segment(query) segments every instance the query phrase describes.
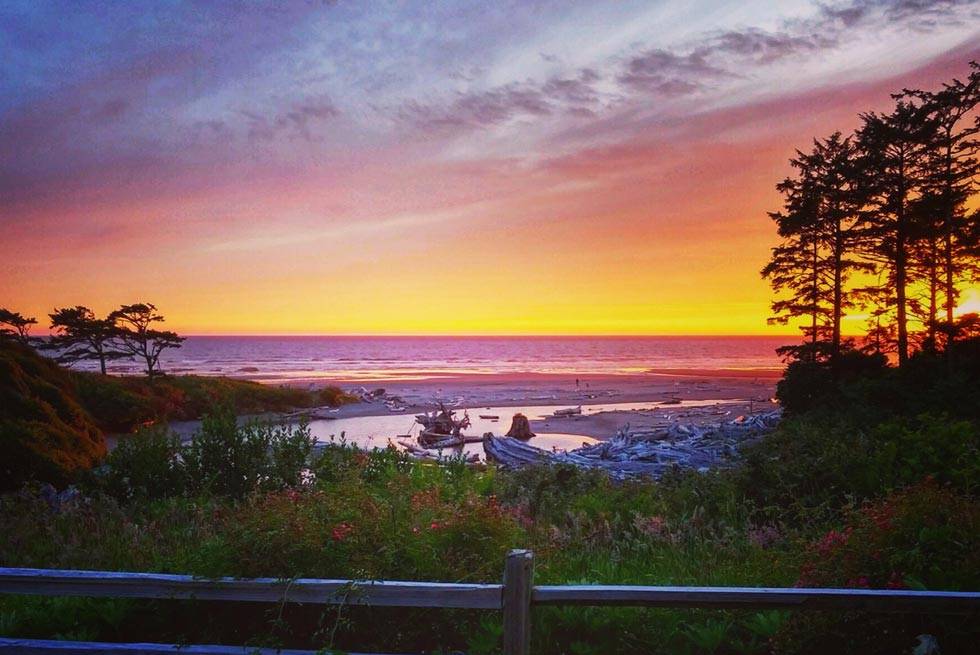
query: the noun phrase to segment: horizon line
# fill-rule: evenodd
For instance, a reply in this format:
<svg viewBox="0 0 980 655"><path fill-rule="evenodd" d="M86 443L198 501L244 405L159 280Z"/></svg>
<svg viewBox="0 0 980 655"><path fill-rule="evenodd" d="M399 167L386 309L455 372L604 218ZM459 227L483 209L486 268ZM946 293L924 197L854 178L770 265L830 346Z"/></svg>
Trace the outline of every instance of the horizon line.
<svg viewBox="0 0 980 655"><path fill-rule="evenodd" d="M251 337L272 338L293 337L316 338L625 338L785 338L793 338L797 335L745 333L664 333L658 334L640 333L636 334L626 333L473 333L187 333L180 336L191 337ZM842 335L846 338L856 338L864 335Z"/></svg>

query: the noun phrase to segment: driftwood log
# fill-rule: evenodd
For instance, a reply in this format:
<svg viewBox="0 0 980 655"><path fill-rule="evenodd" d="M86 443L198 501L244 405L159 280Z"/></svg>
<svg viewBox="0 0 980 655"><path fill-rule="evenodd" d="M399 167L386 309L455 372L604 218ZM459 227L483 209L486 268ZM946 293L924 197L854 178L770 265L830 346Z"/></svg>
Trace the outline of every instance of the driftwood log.
<svg viewBox="0 0 980 655"><path fill-rule="evenodd" d="M673 467L701 470L725 465L733 461L739 447L774 428L780 417L780 412L776 411L747 417L741 416L732 421L700 426L675 424L666 429L631 432L628 425L610 440L567 451L551 452L540 449L513 438L484 435L483 445L488 460L510 468L532 465L562 463L603 470L618 479L639 476L659 477Z"/></svg>
<svg viewBox="0 0 980 655"><path fill-rule="evenodd" d="M518 413L513 416L511 427L505 436L517 439L526 440L536 436L531 430L528 418L523 413Z"/></svg>

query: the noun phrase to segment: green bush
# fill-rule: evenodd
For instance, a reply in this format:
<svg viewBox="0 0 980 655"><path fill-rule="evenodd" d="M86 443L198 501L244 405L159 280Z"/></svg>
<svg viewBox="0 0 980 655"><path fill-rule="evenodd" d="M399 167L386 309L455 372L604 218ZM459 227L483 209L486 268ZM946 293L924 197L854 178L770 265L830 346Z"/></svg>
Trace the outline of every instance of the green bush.
<svg viewBox="0 0 980 655"><path fill-rule="evenodd" d="M826 587L964 590L980 590L980 503L974 498L958 494L930 480L898 492L849 512L843 526L829 531L809 546L798 584L807 587ZM828 652L895 653L910 649L919 634L930 634L937 638L944 652L968 652L975 645L976 625L971 619L950 619L937 616L893 617L860 613L836 614L823 613L797 615L785 625L776 641L783 652L813 652L813 648Z"/></svg>
<svg viewBox="0 0 980 655"><path fill-rule="evenodd" d="M186 493L220 497L243 498L251 493L295 487L304 484L316 442L305 425L291 426L255 421L239 425L231 408L223 408L203 418L200 429L185 443L162 427L149 428L135 435L121 439L117 447L110 455L100 477L106 491L118 498L142 500L167 497Z"/></svg>
<svg viewBox="0 0 980 655"><path fill-rule="evenodd" d="M980 476L980 427L974 422L933 416L895 417L878 424L866 425L847 416L825 412L812 412L805 416L789 419L759 443L744 449L744 465L734 473L746 495L760 511L772 517L802 525L830 520L847 504L873 498L931 476L966 492L977 492Z"/></svg>

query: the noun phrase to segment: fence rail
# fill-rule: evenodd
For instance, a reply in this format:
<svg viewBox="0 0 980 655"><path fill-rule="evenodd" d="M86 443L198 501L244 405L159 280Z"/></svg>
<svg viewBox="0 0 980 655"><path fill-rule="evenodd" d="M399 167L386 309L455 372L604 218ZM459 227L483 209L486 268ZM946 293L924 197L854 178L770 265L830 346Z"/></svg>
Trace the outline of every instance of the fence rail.
<svg viewBox="0 0 980 655"><path fill-rule="evenodd" d="M16 568L0 568L0 594L275 602L501 610L504 627L503 652L507 655L527 655L529 649L532 605L561 605L768 609L814 610L855 610L944 614L980 614L980 592L911 591L907 590L625 586L617 585L533 585L533 553L525 550L511 551L505 563L503 584L466 584L399 581L368 581L308 579L203 579L185 575ZM65 654L119 653L129 655L175 652L178 646L162 644L113 644L0 638L0 653ZM238 646L179 646L179 652L215 655L263 652ZM284 653L304 653L308 651L277 651Z"/></svg>

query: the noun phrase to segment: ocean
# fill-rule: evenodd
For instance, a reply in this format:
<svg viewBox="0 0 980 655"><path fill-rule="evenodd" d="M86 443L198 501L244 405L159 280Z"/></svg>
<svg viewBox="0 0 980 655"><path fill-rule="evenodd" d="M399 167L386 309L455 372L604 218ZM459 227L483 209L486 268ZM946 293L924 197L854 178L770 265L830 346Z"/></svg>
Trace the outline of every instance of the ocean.
<svg viewBox="0 0 980 655"><path fill-rule="evenodd" d="M657 369L699 369L772 370L782 368L774 349L794 340L790 337L753 336L561 337L385 337L338 336L190 336L180 349L165 351L160 361L164 370L172 374L224 375L271 383L326 380L357 382L424 379L457 374L545 373L588 374L634 374ZM139 363L121 360L110 363L110 373L140 374ZM94 371L97 365L91 362L80 365Z"/></svg>

